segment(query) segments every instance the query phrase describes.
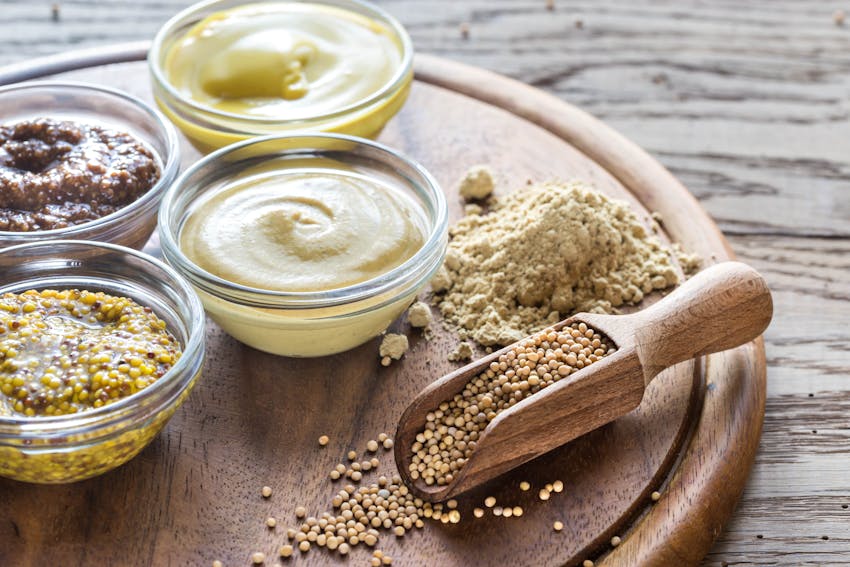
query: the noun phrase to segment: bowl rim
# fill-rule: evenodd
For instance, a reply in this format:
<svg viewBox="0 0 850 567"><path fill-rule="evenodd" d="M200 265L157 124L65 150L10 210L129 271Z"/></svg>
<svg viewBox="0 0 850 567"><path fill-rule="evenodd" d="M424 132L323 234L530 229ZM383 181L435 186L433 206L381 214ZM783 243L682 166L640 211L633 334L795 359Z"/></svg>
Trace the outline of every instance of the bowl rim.
<svg viewBox="0 0 850 567"><path fill-rule="evenodd" d="M93 91L120 99L133 105L151 117L160 133L164 134L167 156L162 156L153 148L148 148L157 154L161 167L160 176L156 183L141 195L138 199L107 215L78 224L63 228L34 231L0 231L0 239L19 240L24 244L33 241L59 238L71 240L90 230L95 230L101 226L111 225L126 215L144 207L157 198L174 180L180 171L181 153L178 135L175 126L156 109L139 98L118 89L80 81L37 80L24 82L0 87L0 99L7 93L32 89L65 89L82 92ZM0 115L0 125L4 118ZM150 145L141 140L146 147ZM49 113L50 109L45 109L45 113Z"/></svg>
<svg viewBox="0 0 850 567"><path fill-rule="evenodd" d="M28 433L39 435L57 431L72 431L71 436L78 428L107 426L111 424L110 417L121 418L135 409L146 407L138 402L154 399L164 390L173 385L178 377L186 373L199 357L203 358L205 350L205 315L202 303L191 285L173 268L160 260L140 251L111 243L81 240L51 240L21 244L0 249L0 255L32 248L53 247L61 244L105 249L115 252L133 256L165 272L171 280L168 285L176 289L188 308L190 319L184 322L189 339L185 343L179 360L160 378L143 390L102 407L58 416L0 416L0 434L6 434L22 436ZM185 389L185 384L179 387L179 393Z"/></svg>
<svg viewBox="0 0 850 567"><path fill-rule="evenodd" d="M388 293L399 295L398 288L415 279L419 272L433 273L434 256L437 262L443 258L448 235L448 207L445 195L436 179L420 164L403 153L375 141L348 135L317 132L300 134L260 136L229 145L206 156L184 171L166 193L159 211L158 228L163 255L169 263L175 264L178 271L206 292L226 300L263 308L313 309L337 306L358 302ZM172 231L172 224L180 219L175 218L171 204L184 190L185 183L200 169L230 153L252 146L277 141L292 141L334 140L371 148L387 159L401 161L419 175L424 182L420 196L424 201L422 209L433 208L433 220L429 220L429 228L425 242L410 258L383 274L352 285L321 291L291 292L259 288L235 283L204 270L187 257L179 245L179 231ZM302 142L281 150L277 155L323 149ZM419 184L410 179L415 191Z"/></svg>
<svg viewBox="0 0 850 567"><path fill-rule="evenodd" d="M159 29L152 42L147 58L148 66L157 86L161 87L170 97L201 115L259 126L272 126L284 123L293 124L306 124L332 121L370 107L403 88L412 73L414 48L411 38L399 21L383 8L364 0L242 0L241 5L284 4L290 3L303 4L320 4L355 11L338 5L346 3L378 15L392 30L400 41L402 58L397 70L389 80L373 93L367 97L336 110L295 119L273 118L221 111L210 106L198 103L175 88L168 79L160 62L163 44L170 33L174 32L182 20L216 4L227 2L232 0L204 0L188 7L171 18ZM166 101L159 101L167 106Z"/></svg>

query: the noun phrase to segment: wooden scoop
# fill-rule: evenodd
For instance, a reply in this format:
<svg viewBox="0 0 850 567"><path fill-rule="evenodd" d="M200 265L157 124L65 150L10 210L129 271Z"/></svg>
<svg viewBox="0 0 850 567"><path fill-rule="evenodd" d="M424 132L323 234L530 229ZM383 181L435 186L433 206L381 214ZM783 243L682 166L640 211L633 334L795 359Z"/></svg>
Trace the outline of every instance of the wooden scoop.
<svg viewBox="0 0 850 567"><path fill-rule="evenodd" d="M395 438L395 458L402 477L413 493L431 502L443 501L479 485L548 451L610 422L636 408L641 402L646 386L665 368L696 357L729 349L753 340L765 330L772 317L772 298L764 280L753 268L738 262L725 262L704 270L652 306L630 315L609 315L581 313L555 325L556 329L581 321L610 339L618 347L616 352L536 393L497 415L480 435L475 449L450 484L428 486L420 479L415 481L410 478L411 447L424 425L426 414L461 391L470 379L486 370L491 362L515 346L510 346L476 361L432 383L415 398L402 415Z"/></svg>

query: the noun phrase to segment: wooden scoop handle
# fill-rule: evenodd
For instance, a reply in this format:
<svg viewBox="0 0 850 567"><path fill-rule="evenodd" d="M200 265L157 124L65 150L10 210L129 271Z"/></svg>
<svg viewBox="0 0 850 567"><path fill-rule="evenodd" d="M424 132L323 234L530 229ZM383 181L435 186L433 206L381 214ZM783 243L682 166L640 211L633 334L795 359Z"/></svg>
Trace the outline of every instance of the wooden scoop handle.
<svg viewBox="0 0 850 567"><path fill-rule="evenodd" d="M772 317L773 308L771 295L763 277L748 265L738 262L723 262L699 273L657 303L644 310L627 317L634 333L635 347L644 370L645 384L649 383L660 371L675 364L698 356L730 349L755 339L766 329Z"/></svg>

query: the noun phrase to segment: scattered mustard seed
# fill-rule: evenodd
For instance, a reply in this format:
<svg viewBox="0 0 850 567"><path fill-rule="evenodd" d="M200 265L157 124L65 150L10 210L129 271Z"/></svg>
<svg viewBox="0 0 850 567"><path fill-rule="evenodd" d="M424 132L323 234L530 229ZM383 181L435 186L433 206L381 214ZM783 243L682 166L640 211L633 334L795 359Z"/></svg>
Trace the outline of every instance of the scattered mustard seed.
<svg viewBox="0 0 850 567"><path fill-rule="evenodd" d="M253 563L258 565L264 563L265 559L265 554L261 552L254 552L252 555L252 561Z"/></svg>
<svg viewBox="0 0 850 567"><path fill-rule="evenodd" d="M223 567L223 563L219 560L214 560L212 564L212 567Z"/></svg>
<svg viewBox="0 0 850 567"><path fill-rule="evenodd" d="M486 507L491 508L495 505L496 501L496 498L492 496L488 496L487 498L486 496L484 503Z"/></svg>
<svg viewBox="0 0 850 567"><path fill-rule="evenodd" d="M261 493L264 498L269 498L272 494L272 488L268 486L263 486L261 490Z"/></svg>
<svg viewBox="0 0 850 567"><path fill-rule="evenodd" d="M557 480L552 484L554 492L559 493L563 491L564 486L562 481L558 480Z"/></svg>
<svg viewBox="0 0 850 567"><path fill-rule="evenodd" d="M377 557L372 557L370 560L370 565L373 567L380 567L382 563L381 559Z"/></svg>
<svg viewBox="0 0 850 567"><path fill-rule="evenodd" d="M531 485L527 481L524 481L520 482L519 487L522 491L527 491L530 489Z"/></svg>
<svg viewBox="0 0 850 567"><path fill-rule="evenodd" d="M300 506L296 507L295 512L296 517L300 519L305 517L307 513L306 508L303 506Z"/></svg>
<svg viewBox="0 0 850 567"><path fill-rule="evenodd" d="M326 446L329 442L329 437L325 435L323 435L319 437L318 441L320 446Z"/></svg>
<svg viewBox="0 0 850 567"><path fill-rule="evenodd" d="M357 455L356 451L352 450L347 453L347 457L349 461L353 461L357 459Z"/></svg>
<svg viewBox="0 0 850 567"><path fill-rule="evenodd" d="M267 527L270 528L275 528L276 526L276 519L273 517L268 517L265 522Z"/></svg>
<svg viewBox="0 0 850 567"><path fill-rule="evenodd" d="M543 501L545 501L549 500L550 496L550 492L545 489L541 489L539 492L539 499Z"/></svg>
<svg viewBox="0 0 850 567"><path fill-rule="evenodd" d="M592 560L586 559L588 560L584 560L582 564L582 567L594 567L594 563Z"/></svg>
<svg viewBox="0 0 850 567"><path fill-rule="evenodd" d="M513 515L516 517L522 516L524 512L523 508L519 506L515 506L513 509Z"/></svg>
<svg viewBox="0 0 850 567"><path fill-rule="evenodd" d="M619 536L615 536L611 539L610 543L612 547L616 547L619 546L622 540Z"/></svg>
<svg viewBox="0 0 850 567"><path fill-rule="evenodd" d="M661 496L660 492L656 491L653 491L651 495L651 499L653 502L657 502L660 498Z"/></svg>
<svg viewBox="0 0 850 567"><path fill-rule="evenodd" d="M279 551L279 555L282 557L287 558L291 557L293 555L294 549L292 545L287 544L287 545L282 546Z"/></svg>
<svg viewBox="0 0 850 567"><path fill-rule="evenodd" d="M378 443L377 441L373 440L369 440L366 445L367 449L367 451L373 453L377 452L378 448L379 448Z"/></svg>
<svg viewBox="0 0 850 567"><path fill-rule="evenodd" d="M513 513L513 509L510 507L505 507L502 512L502 516L506 518L512 517Z"/></svg>
<svg viewBox="0 0 850 567"><path fill-rule="evenodd" d="M348 543L343 543L339 546L338 550L341 555L346 555L350 552L350 547Z"/></svg>
<svg viewBox="0 0 850 567"><path fill-rule="evenodd" d="M476 507L473 511L473 515L477 518L481 518L484 514L484 510L480 508Z"/></svg>
<svg viewBox="0 0 850 567"><path fill-rule="evenodd" d="M383 443L385 440L389 438L387 434L385 433L380 433L377 438L379 443Z"/></svg>
<svg viewBox="0 0 850 567"><path fill-rule="evenodd" d="M309 541L305 540L300 542L298 547L301 552L305 552L305 553L309 551L311 546Z"/></svg>
<svg viewBox="0 0 850 567"><path fill-rule="evenodd" d="M500 506L495 506L492 511L494 516L502 516L503 514L503 508Z"/></svg>
<svg viewBox="0 0 850 567"><path fill-rule="evenodd" d="M388 438L383 441L382 445L383 445L384 449L388 450L393 448L394 443L392 439Z"/></svg>
<svg viewBox="0 0 850 567"><path fill-rule="evenodd" d="M560 521L555 521L553 525L553 527L554 531L558 532L562 531L562 530L564 526L562 522Z"/></svg>

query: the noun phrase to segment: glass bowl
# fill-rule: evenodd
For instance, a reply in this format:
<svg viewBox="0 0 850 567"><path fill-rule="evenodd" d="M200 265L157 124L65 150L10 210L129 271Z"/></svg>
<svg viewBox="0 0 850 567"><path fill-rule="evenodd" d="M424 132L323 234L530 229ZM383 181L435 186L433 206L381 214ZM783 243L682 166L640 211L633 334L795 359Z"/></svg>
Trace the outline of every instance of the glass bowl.
<svg viewBox="0 0 850 567"><path fill-rule="evenodd" d="M367 2L355 0L209 0L191 6L168 21L156 35L148 56L148 60L155 99L162 110L182 131L195 147L204 153L256 136L275 134L296 134L308 132L333 132L366 137L376 137L387 121L400 110L408 96L413 77L413 47L409 35L398 21L382 9ZM169 51L195 25L213 13L241 6L242 5L293 3L321 5L350 11L379 23L392 32L401 50L402 60L393 77L367 98L329 113L319 114L299 119L272 118L225 112L197 102L177 90L168 80L165 65Z"/></svg>
<svg viewBox="0 0 850 567"><path fill-rule="evenodd" d="M159 216L159 232L163 255L172 266L195 286L207 312L226 332L247 345L274 354L303 357L327 355L351 349L382 333L412 302L444 260L447 244L447 204L442 191L431 175L421 166L393 150L372 141L336 134L261 137L227 147L206 157L185 172L165 195ZM421 214L426 231L423 244L413 256L384 274L360 283L327 291L305 292L270 291L233 283L208 272L189 259L179 246L181 230L196 205L206 197L237 182L243 173L259 166L285 172L289 168L351 171L380 182L410 198Z"/></svg>
<svg viewBox="0 0 850 567"><path fill-rule="evenodd" d="M157 209L165 189L172 183L179 173L180 155L176 129L161 114L140 100L117 90L83 83L63 82L34 82L18 84L0 88L0 124L10 124L28 119L43 118L61 119L102 126L132 134L156 154L160 160L161 176L157 183L137 200L109 215L77 225L59 229L25 232L0 231L0 248L20 244L55 239L95 240L114 243L138 249L143 247L155 229Z"/></svg>
<svg viewBox="0 0 850 567"><path fill-rule="evenodd" d="M19 293L29 289L86 289L132 298L141 305L151 307L183 347L183 355L161 378L143 390L102 407L59 416L28 417L0 415L0 476L34 483L67 483L99 475L128 461L150 442L188 395L200 373L204 359L205 320L202 305L191 287L172 269L156 259L134 250L110 244L81 241L53 241L20 245L0 250L0 295L9 292Z"/></svg>

